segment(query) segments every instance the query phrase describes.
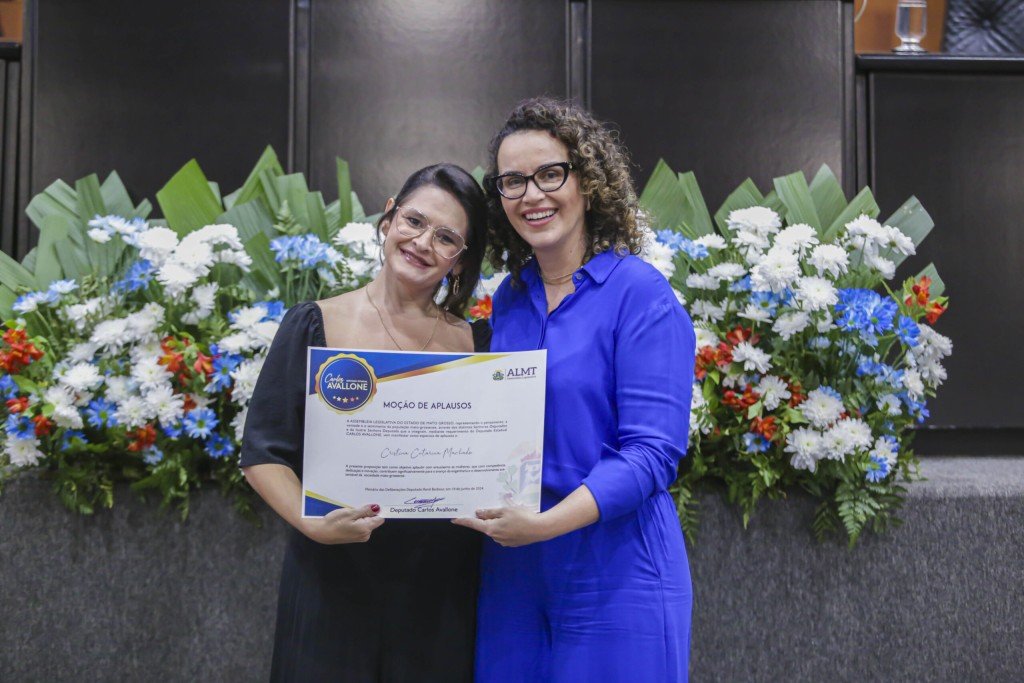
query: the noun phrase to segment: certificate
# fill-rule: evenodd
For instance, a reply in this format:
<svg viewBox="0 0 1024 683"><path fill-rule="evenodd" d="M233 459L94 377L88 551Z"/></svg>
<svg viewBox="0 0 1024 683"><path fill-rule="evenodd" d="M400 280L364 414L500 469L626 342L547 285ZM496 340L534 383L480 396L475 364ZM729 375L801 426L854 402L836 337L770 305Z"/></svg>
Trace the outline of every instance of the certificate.
<svg viewBox="0 0 1024 683"><path fill-rule="evenodd" d="M378 503L385 518L449 518L474 515L476 509L516 505L539 511L541 484L546 368L546 350L503 353L415 353L309 347L307 359L303 473L303 517L320 517L335 509Z"/></svg>

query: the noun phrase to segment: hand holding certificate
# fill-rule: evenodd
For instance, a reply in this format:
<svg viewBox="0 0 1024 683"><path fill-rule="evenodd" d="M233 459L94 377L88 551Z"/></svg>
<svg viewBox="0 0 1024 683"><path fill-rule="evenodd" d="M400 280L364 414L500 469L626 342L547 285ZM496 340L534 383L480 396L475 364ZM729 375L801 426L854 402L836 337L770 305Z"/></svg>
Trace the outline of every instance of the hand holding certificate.
<svg viewBox="0 0 1024 683"><path fill-rule="evenodd" d="M416 353L310 348L308 353L303 475L303 517L320 517L334 509L378 502L383 516L405 518L449 518L473 515L476 509L515 506L539 512L543 441L546 351L506 353Z"/></svg>

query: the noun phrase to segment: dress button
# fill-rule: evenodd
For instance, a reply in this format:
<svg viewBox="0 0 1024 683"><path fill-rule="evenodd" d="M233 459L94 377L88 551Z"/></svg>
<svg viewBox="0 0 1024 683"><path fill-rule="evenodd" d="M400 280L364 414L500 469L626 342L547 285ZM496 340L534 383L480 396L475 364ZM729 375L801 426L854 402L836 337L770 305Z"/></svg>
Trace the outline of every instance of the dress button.
<svg viewBox="0 0 1024 683"><path fill-rule="evenodd" d="M574 273L573 279L578 282L579 281L581 280L582 276L580 273L576 273L575 275Z"/></svg>

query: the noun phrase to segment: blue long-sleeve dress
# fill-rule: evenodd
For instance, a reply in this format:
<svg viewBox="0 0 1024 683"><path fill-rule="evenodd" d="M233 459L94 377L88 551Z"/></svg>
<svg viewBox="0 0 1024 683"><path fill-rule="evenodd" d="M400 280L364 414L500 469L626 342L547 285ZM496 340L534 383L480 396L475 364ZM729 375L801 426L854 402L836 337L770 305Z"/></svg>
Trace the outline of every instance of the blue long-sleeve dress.
<svg viewBox="0 0 1024 683"><path fill-rule="evenodd" d="M475 678L479 682L678 682L687 680L692 592L686 551L673 500L667 490L676 477L678 461L685 455L693 377L695 341L692 323L663 276L639 258L607 252L597 254L572 276L576 290L548 315L544 288L533 260L523 269L521 285L506 280L494 296L492 351L548 349L542 508L548 510L583 483L595 497L600 515L597 523L549 541L518 548L504 548L487 539L482 554Z"/></svg>

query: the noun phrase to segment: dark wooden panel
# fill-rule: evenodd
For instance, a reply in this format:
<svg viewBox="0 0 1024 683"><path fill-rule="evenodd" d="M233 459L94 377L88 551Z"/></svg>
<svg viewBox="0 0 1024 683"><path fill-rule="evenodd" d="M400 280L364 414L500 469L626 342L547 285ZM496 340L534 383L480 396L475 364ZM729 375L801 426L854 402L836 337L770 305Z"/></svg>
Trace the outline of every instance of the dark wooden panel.
<svg viewBox="0 0 1024 683"><path fill-rule="evenodd" d="M334 156L342 156L352 163L353 185L369 212L376 212L412 170L434 162L450 161L468 168L485 164L486 145L513 105L523 97L544 94L566 97L567 3L554 0L424 0L414 3L397 0L313 1L312 10L310 113L310 157L312 184L332 197L336 195Z"/></svg>
<svg viewBox="0 0 1024 683"><path fill-rule="evenodd" d="M150 197L185 162L196 156L211 179L219 181L226 192L241 184L264 146L272 143L283 157L287 150L289 65L290 1L276 0L36 0L32 35L34 98L33 106L31 190L36 193L58 177L71 180L91 172L119 171L135 198Z"/></svg>
<svg viewBox="0 0 1024 683"><path fill-rule="evenodd" d="M1021 227L1024 203L1021 180L1024 175L1024 74L979 75L912 73L879 73L870 75L871 141L871 182L886 217L909 195L916 195L934 219L937 227L897 276L905 277L934 261L952 299L952 306L935 327L954 340L954 353L946 365L950 377L931 406L931 425L967 427L1024 427L1019 388L1024 380L1024 347L1018 339L1024 327L1024 290L1018 280L1024 265L1024 231Z"/></svg>
<svg viewBox="0 0 1024 683"><path fill-rule="evenodd" d="M592 0L592 107L599 116L617 123L638 167L638 177L645 181L660 156L678 171L695 171L712 211L749 175L761 188L769 188L772 177L801 169L811 176L825 162L851 190L853 179L843 177L852 166L852 56L844 52L850 30L849 6L837 0L686 0Z"/></svg>
<svg viewBox="0 0 1024 683"><path fill-rule="evenodd" d="M0 248L9 255L16 255L16 198L18 121L20 74L20 64L16 61L0 60L0 136L0 204Z"/></svg>

